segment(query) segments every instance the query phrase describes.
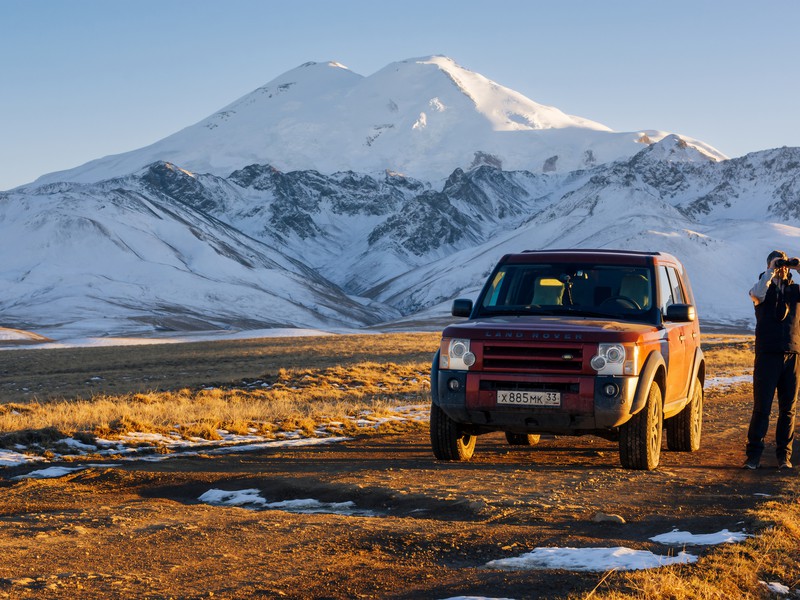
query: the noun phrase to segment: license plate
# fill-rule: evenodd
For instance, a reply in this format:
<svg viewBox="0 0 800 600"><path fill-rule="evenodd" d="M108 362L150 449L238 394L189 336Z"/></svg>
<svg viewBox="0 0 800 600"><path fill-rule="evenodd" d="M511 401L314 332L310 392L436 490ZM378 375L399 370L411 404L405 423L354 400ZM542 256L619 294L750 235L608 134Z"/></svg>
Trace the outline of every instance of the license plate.
<svg viewBox="0 0 800 600"><path fill-rule="evenodd" d="M497 390L497 404L508 405L531 406L544 406L557 407L561 405L561 394L557 392L521 391Z"/></svg>

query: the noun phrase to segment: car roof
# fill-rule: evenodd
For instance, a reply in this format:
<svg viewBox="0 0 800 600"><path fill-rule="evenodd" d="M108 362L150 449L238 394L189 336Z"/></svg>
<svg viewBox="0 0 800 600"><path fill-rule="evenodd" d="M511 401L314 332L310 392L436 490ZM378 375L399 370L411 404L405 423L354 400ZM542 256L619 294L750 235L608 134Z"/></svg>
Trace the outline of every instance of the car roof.
<svg viewBox="0 0 800 600"><path fill-rule="evenodd" d="M526 263L550 261L555 262L565 262L575 260L594 260L616 264L633 264L640 265L658 263L668 263L681 264L673 255L662 252L639 251L616 249L548 249L546 250L526 250L520 253L510 254L504 256L502 262Z"/></svg>

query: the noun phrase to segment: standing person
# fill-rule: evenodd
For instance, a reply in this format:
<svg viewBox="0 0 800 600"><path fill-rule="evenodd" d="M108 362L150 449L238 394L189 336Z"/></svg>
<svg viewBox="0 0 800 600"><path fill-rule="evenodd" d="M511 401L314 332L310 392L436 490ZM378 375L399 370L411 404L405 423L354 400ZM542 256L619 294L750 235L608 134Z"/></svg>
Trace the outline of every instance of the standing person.
<svg viewBox="0 0 800 600"><path fill-rule="evenodd" d="M800 286L792 281L789 266L800 272L800 261L796 258L789 260L783 251L772 251L767 258L767 269L749 292L755 306L756 322L753 392L754 398L753 411L749 427L744 468L757 469L765 446L764 441L768 428L773 399L777 390L778 402L778 414L776 426L776 451L779 469L791 469L792 442L794 438L795 416L800 378L800 309Z"/></svg>

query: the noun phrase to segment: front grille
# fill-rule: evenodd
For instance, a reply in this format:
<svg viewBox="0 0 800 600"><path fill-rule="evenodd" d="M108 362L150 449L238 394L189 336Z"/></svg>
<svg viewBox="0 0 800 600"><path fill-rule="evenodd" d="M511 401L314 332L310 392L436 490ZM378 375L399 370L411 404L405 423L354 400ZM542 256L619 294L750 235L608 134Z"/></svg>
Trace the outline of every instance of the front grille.
<svg viewBox="0 0 800 600"><path fill-rule="evenodd" d="M583 346L567 346L555 347L551 345L533 346L494 344L486 343L483 348L483 370L490 371L545 372L580 372L583 364Z"/></svg>
<svg viewBox="0 0 800 600"><path fill-rule="evenodd" d="M578 394L580 386L579 383L563 382L536 382L514 381L502 381L486 380L484 379L480 381L479 388L482 391L512 390L513 391L545 391Z"/></svg>

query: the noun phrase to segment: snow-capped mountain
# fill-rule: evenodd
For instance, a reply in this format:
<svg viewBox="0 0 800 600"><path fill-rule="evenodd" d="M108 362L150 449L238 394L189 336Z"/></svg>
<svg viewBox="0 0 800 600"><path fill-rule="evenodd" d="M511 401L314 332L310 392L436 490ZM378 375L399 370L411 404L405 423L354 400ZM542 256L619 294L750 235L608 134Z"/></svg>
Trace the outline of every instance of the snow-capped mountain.
<svg viewBox="0 0 800 600"><path fill-rule="evenodd" d="M354 327L412 316L417 320L446 314L452 297L475 295L498 258L506 252L553 247L609 247L667 251L680 257L688 267L705 324L749 326L753 311L746 293L773 247L793 251L800 232L800 148L772 150L722 162L698 162L680 138L669 137L626 160L566 174L539 174L504 171L488 166L454 171L440 189L397 175L372 176L353 173L321 174L313 170L283 173L268 166L251 165L226 177L194 174L162 161L125 177L92 184L61 183L25 187L0 195L0 250L8 259L0 271L5 292L0 301L0 326L45 330L51 337L61 324L96 332L166 329L250 328L271 326Z"/></svg>
<svg viewBox="0 0 800 600"><path fill-rule="evenodd" d="M37 183L68 181L88 183L123 176L160 160L173 163L193 172L225 176L250 164L270 165L282 171L315 170L325 173L348 171L376 175L388 170L421 180L439 183L457 168L466 170L485 164L507 170L526 170L534 173L571 171L631 156L668 134L658 131L614 132L604 125L538 103L475 72L467 70L446 57L434 56L393 63L366 78L335 62L305 64L282 75L203 120L149 146L123 154L105 157L73 169L43 176ZM704 142L682 137L702 154L718 161L726 157Z"/></svg>
<svg viewBox="0 0 800 600"><path fill-rule="evenodd" d="M0 282L0 327L35 330L55 338L67 331L95 334L221 328L307 327L331 329L446 316L451 298L475 295L501 254L529 249L566 247L662 250L676 255L687 265L704 324L750 326L753 310L746 293L774 247L800 255L800 148L780 148L728 160L709 146L686 137L656 132L615 133L596 123L536 103L442 57L396 62L366 79L335 63L309 63L284 75L205 120L148 147L40 178L37 182L0 194Z"/></svg>

